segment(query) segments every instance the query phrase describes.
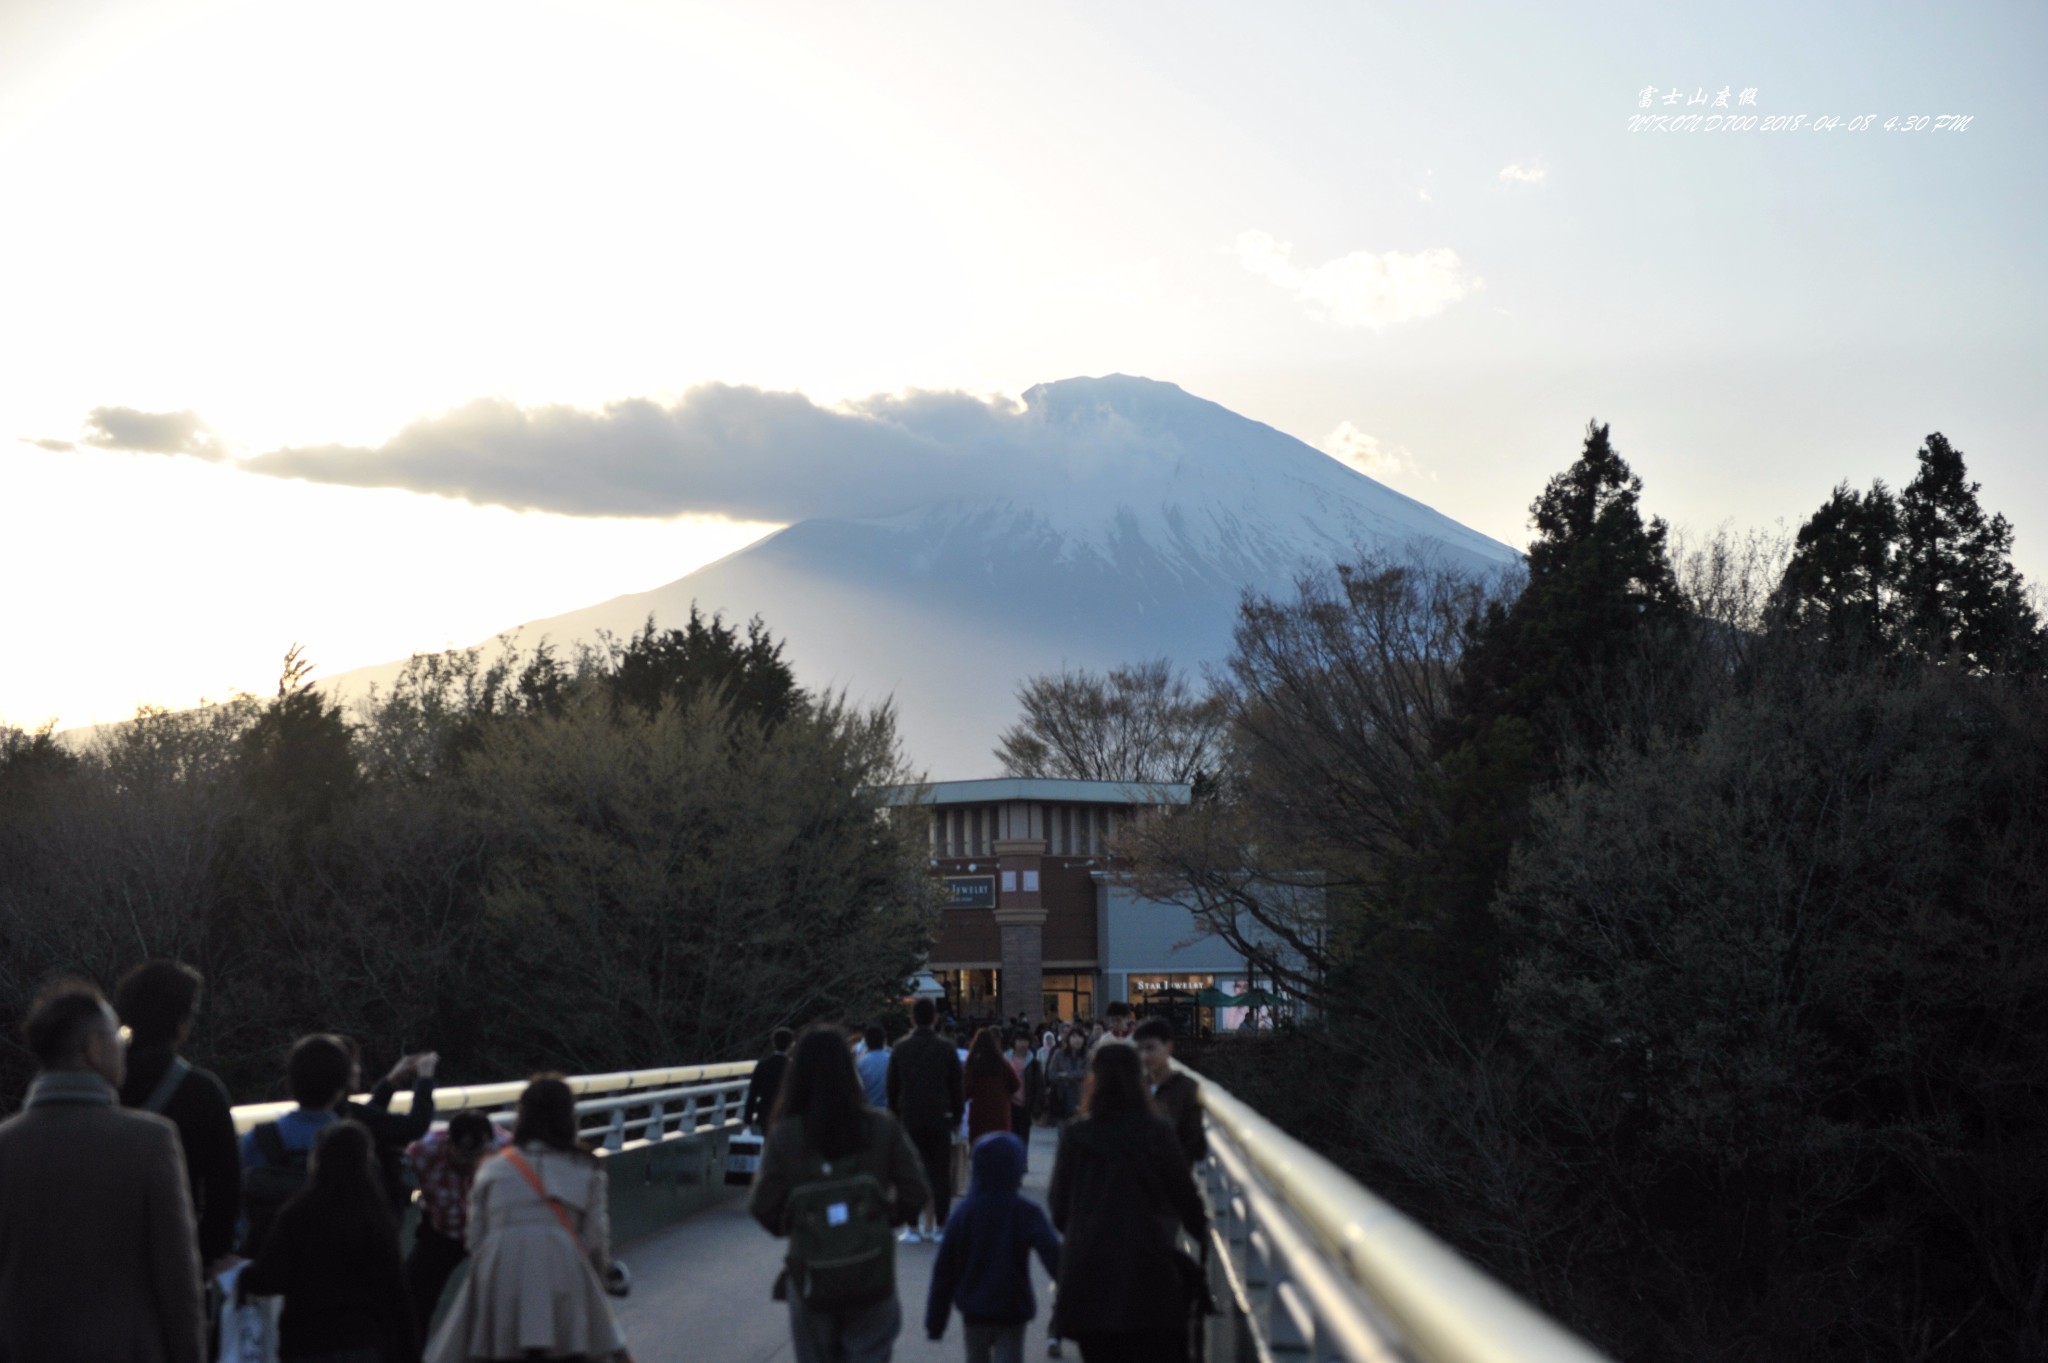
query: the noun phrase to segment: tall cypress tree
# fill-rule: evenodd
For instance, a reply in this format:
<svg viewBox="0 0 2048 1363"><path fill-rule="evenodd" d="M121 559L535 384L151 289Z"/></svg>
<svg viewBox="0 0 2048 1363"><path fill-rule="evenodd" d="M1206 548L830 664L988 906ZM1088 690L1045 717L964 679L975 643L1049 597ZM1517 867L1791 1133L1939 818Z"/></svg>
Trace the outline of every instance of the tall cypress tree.
<svg viewBox="0 0 2048 1363"><path fill-rule="evenodd" d="M1802 526L1773 600L1775 626L1837 651L1843 665L1856 666L1873 656L1914 657L1952 664L1973 672L2038 671L2043 661L2042 629L2020 575L2010 562L2011 526L2002 515L1986 515L1977 498L1981 485L1967 479L1962 454L1937 431L1920 448L1916 475L1895 499L1880 480L1862 495L1841 484Z"/></svg>
<svg viewBox="0 0 2048 1363"><path fill-rule="evenodd" d="M1642 483L1612 446L1608 426L1590 423L1580 459L1551 479L1530 509L1537 534L1528 552L1526 586L1512 603L1496 603L1471 624L1459 674L1454 742L1467 741L1492 722L1513 717L1546 731L1544 770L1554 765L1558 720L1598 744L1580 715L1571 715L1572 702L1597 674L1623 657L1644 632L1677 621L1685 610L1667 550L1668 529L1661 517L1645 521L1639 508Z"/></svg>
<svg viewBox="0 0 2048 1363"><path fill-rule="evenodd" d="M1903 600L1902 622L1907 646L1924 656L1950 661L1972 671L2026 670L2038 665L2041 649L2039 618L2026 599L2022 577L2010 562L2011 528L2004 515L1986 516L1977 499L1981 484L1967 481L1962 454L1936 431L1918 453L1919 469L1900 497L1899 585Z"/></svg>
<svg viewBox="0 0 2048 1363"><path fill-rule="evenodd" d="M1684 604L1668 554L1666 522L1640 512L1641 481L1613 447L1607 425L1589 423L1580 457L1551 479L1530 509L1537 534L1528 553L1526 583L1513 602L1495 602L1468 623L1449 719L1436 741L1441 775L1424 814L1442 834L1402 872L1417 920L1435 925L1442 965L1470 989L1463 996L1476 1007L1488 1007L1499 941L1490 906L1514 844L1526 829L1531 791L1556 775L1567 743L1595 753L1606 736L1603 718L1588 700L1600 693L1603 676L1634 659L1684 617Z"/></svg>

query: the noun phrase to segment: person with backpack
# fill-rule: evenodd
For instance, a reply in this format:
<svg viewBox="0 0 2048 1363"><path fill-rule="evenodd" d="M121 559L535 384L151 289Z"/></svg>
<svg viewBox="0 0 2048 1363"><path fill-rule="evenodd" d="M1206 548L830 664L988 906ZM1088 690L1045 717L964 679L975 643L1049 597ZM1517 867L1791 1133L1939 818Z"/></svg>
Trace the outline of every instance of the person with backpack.
<svg viewBox="0 0 2048 1363"><path fill-rule="evenodd" d="M297 1108L272 1121L256 1124L243 1138L241 1147L243 1226L240 1253L247 1258L255 1258L278 1212L306 1183L311 1151L322 1129L340 1119L337 1108L346 1097L354 1064L345 1043L329 1034L313 1034L296 1041L287 1060L288 1086Z"/></svg>
<svg viewBox="0 0 2048 1363"><path fill-rule="evenodd" d="M190 1064L179 1052L189 1036L203 988L203 977L190 966L167 960L152 960L132 968L118 983L113 1004L131 1036L120 1099L123 1106L162 1115L178 1127L197 1219L197 1240L201 1263L213 1277L234 1264L235 1227L240 1215L241 1162L228 1092L216 1075Z"/></svg>
<svg viewBox="0 0 2048 1363"><path fill-rule="evenodd" d="M420 1363L420 1344L414 1313L401 1268L396 1224L381 1195L373 1141L367 1129L352 1120L339 1119L323 1124L317 1135L304 1185L278 1210L253 1262L241 1274L239 1287L245 1294L283 1297L278 1353L286 1363Z"/></svg>
<svg viewBox="0 0 2048 1363"><path fill-rule="evenodd" d="M1084 1363L1186 1363L1190 1318L1198 1297L1199 1265L1174 1242L1176 1222L1199 1242L1207 1232L1207 1216L1184 1154L1171 1126L1157 1112L1147 1090L1137 1049L1129 1044L1103 1044L1094 1051L1080 1116L1062 1129L1048 1193L1052 1222L1064 1237L1051 1327L1056 1336L1078 1342Z"/></svg>
<svg viewBox="0 0 2048 1363"><path fill-rule="evenodd" d="M887 1363L901 1328L902 1313L896 1292L894 1226L910 1223L930 1199L922 1161L895 1115L863 1103L860 1081L837 1029L813 1028L798 1042L780 1088L767 1142L749 1198L749 1211L770 1234L790 1240L774 1296L788 1301L796 1363Z"/></svg>
<svg viewBox="0 0 2048 1363"><path fill-rule="evenodd" d="M618 1358L627 1346L606 1298L607 1284L623 1277L611 1259L607 1177L602 1162L578 1142L574 1094L561 1074L537 1074L520 1094L511 1145L481 1164L470 1193L465 1234L472 1266L427 1350L428 1363L468 1363L472 1360L594 1360Z"/></svg>
<svg viewBox="0 0 2048 1363"><path fill-rule="evenodd" d="M1024 1143L1011 1133L987 1137L973 1148L971 1189L949 1218L931 1281L926 1313L926 1331L931 1340L942 1340L949 1315L956 1305L963 1319L967 1363L1021 1363L1025 1326L1035 1315L1036 1304L1030 1281L1029 1262L1034 1251L1051 1276L1059 1273L1060 1240L1042 1208L1018 1195L1026 1165Z"/></svg>

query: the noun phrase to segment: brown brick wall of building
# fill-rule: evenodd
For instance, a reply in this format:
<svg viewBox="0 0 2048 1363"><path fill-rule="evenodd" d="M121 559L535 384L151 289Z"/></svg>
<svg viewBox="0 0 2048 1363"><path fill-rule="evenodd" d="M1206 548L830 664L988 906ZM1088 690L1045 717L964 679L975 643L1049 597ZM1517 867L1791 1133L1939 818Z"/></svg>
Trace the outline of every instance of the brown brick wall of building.
<svg viewBox="0 0 2048 1363"><path fill-rule="evenodd" d="M1041 902L1048 914L1041 941L1041 959L1060 961L1094 961L1097 951L1096 889L1089 858L1045 858L1041 871ZM970 964L979 966L1000 961L1003 945L992 911L984 909L942 909L939 933L930 958L932 969L951 969ZM941 860L931 873L935 876L988 874L994 864L987 858Z"/></svg>

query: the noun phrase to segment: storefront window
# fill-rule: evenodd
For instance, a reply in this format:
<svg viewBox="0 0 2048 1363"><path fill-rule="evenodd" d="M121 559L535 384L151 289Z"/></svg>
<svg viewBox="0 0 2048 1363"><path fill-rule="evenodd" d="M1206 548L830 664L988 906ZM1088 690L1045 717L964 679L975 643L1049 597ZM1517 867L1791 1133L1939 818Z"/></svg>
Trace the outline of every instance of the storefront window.
<svg viewBox="0 0 2048 1363"><path fill-rule="evenodd" d="M1065 1022L1094 1019L1094 976L1088 973L1066 974L1047 973L1043 977L1044 1012Z"/></svg>
<svg viewBox="0 0 2048 1363"><path fill-rule="evenodd" d="M971 969L967 970L932 970L932 975L946 991L943 1009L958 1019L997 1012L998 1003L999 971L992 969Z"/></svg>

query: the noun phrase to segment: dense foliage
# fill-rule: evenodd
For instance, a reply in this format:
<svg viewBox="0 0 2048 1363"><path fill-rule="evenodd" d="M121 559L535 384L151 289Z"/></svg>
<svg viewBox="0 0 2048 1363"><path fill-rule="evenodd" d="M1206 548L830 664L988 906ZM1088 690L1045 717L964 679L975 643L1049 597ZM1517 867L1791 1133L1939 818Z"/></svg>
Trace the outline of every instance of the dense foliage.
<svg viewBox="0 0 2048 1363"><path fill-rule="evenodd" d="M1229 714L1228 762L1204 800L1125 835L1148 891L1183 903L1317 1009L1315 1023L1241 1067L1215 1047L1228 1082L1616 1356L1639 1360L2042 1358L2048 1349L2048 798L2048 722L2040 622L2009 559L2011 528L1981 508L1955 448L1931 435L1904 493L1836 491L1788 545L1724 537L1686 554L1639 507L1641 484L1596 425L1577 460L1537 498L1527 572L1475 585L1414 564L1367 562L1303 581L1294 599L1248 601L1218 699Z"/></svg>
<svg viewBox="0 0 2048 1363"><path fill-rule="evenodd" d="M867 1015L898 995L926 949L935 917L919 853L881 813L871 787L905 779L891 714L804 693L758 621L744 631L694 614L684 630L646 630L565 661L546 647L487 660L475 651L416 658L396 685L348 717L311 685L295 649L276 694L178 714L148 709L76 753L47 734L0 730L0 1094L11 1108L29 1075L15 1022L41 979L72 972L110 986L126 966L150 956L177 956L204 972L209 988L190 1054L222 1074L240 1101L280 1095L284 1048L304 1031L336 1030L359 1038L374 1065L413 1049L439 1048L446 1082L485 1082L547 1068L585 1071L730 1058L755 1052L773 1026L829 1015Z"/></svg>

